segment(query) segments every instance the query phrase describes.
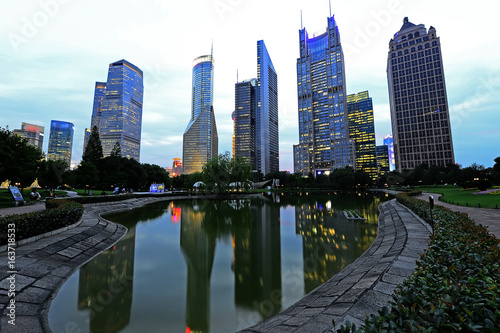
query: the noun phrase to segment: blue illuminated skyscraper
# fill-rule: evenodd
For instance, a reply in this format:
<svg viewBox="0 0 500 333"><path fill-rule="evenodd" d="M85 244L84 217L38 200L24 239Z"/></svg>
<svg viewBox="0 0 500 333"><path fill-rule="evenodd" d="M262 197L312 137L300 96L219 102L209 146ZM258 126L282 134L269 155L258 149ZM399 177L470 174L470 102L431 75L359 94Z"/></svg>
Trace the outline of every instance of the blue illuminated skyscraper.
<svg viewBox="0 0 500 333"><path fill-rule="evenodd" d="M47 160L61 160L66 161L69 167L71 164L71 159L72 147L74 131L74 125L71 123L62 121L52 120L51 123L48 148Z"/></svg>
<svg viewBox="0 0 500 333"><path fill-rule="evenodd" d="M385 136L383 142L384 145L388 146L389 165L389 169L390 171L394 171L395 169L395 158L394 154L393 137L390 135Z"/></svg>
<svg viewBox="0 0 500 333"><path fill-rule="evenodd" d="M294 146L294 171L306 175L310 173L317 174L337 168L348 166L354 166L354 146L349 137L349 133L344 62L344 58L338 29L334 17L328 17L326 31L310 38L305 28L299 30L300 56L297 60L298 110L299 126L299 144Z"/></svg>
<svg viewBox="0 0 500 333"><path fill-rule="evenodd" d="M200 172L205 164L211 159L218 155L218 138L214 112L213 107L213 94L214 64L212 55L205 55L195 59L193 63L192 94L192 103L191 118L183 136L183 163L184 173Z"/></svg>
<svg viewBox="0 0 500 333"><path fill-rule="evenodd" d="M143 72L136 66L125 60L120 60L109 65L108 77L106 83L96 82L91 127L98 126L104 156L109 156L116 143L119 141L123 157L132 158L138 161L140 160L140 150L143 104Z"/></svg>
<svg viewBox="0 0 500 333"><path fill-rule="evenodd" d="M235 88L234 136L234 155L245 157L251 165L252 169L266 174L279 171L279 140L277 75L263 40L259 40L257 44L257 78L236 83Z"/></svg>

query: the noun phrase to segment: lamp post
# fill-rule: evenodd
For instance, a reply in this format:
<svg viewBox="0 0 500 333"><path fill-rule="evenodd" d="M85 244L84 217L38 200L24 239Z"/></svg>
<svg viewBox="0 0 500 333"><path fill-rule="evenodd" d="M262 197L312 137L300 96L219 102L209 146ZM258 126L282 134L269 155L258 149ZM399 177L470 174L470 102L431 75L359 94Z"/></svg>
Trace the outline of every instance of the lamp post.
<svg viewBox="0 0 500 333"><path fill-rule="evenodd" d="M434 224L432 212L434 207L434 199L432 195L430 195L429 198L430 211L431 223L432 231L434 234Z"/></svg>

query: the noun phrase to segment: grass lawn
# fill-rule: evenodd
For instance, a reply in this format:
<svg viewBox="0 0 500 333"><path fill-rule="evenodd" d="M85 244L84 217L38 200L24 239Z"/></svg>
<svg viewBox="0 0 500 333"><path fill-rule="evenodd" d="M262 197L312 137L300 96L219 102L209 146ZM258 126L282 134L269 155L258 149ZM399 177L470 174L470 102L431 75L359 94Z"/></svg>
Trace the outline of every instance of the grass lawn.
<svg viewBox="0 0 500 333"><path fill-rule="evenodd" d="M470 190L464 190L460 187L454 186L427 186L425 187L417 187L424 192L443 194L441 201L452 204L462 206L480 207L485 208L496 208L500 209L500 195L489 194L475 195L473 193L480 191L476 189Z"/></svg>
<svg viewBox="0 0 500 333"><path fill-rule="evenodd" d="M77 192L79 196L80 195L83 196L88 195L88 188L87 190L83 189L73 189L70 191ZM102 191L103 190L93 189L93 191L92 189L93 195L101 195ZM107 195L111 194L114 192L110 190L108 191L104 191Z"/></svg>

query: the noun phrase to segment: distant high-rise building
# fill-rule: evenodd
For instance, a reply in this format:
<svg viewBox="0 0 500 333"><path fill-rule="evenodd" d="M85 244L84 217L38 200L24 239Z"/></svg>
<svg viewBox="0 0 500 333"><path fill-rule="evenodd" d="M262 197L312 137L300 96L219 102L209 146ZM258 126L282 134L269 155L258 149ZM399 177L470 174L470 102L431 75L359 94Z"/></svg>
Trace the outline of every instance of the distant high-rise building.
<svg viewBox="0 0 500 333"><path fill-rule="evenodd" d="M257 170L258 168L256 161L256 93L257 79L251 79L246 81L235 83L235 97L234 126L234 156L238 156L246 158L247 162L251 165L253 170Z"/></svg>
<svg viewBox="0 0 500 333"><path fill-rule="evenodd" d="M98 126L104 156L109 156L113 148L118 141L120 145L123 157L132 158L138 161L140 160L140 149L143 105L143 72L136 66L125 60L120 60L109 65L108 77L106 83L100 82L96 82L91 123L91 130L94 126Z"/></svg>
<svg viewBox="0 0 500 333"><path fill-rule="evenodd" d="M91 129L87 128L85 128L84 133L83 149L82 154L85 153L85 152L88 142L91 132Z"/></svg>
<svg viewBox="0 0 500 333"><path fill-rule="evenodd" d="M235 90L234 139L235 145L234 152L235 156L244 156L251 165L253 169L266 174L279 171L279 139L277 75L266 47L264 41L260 39L257 43L257 78L236 83Z"/></svg>
<svg viewBox="0 0 500 333"><path fill-rule="evenodd" d="M61 160L66 161L69 167L71 163L72 146L74 133L74 127L73 123L62 121L52 120L51 123L48 148L47 160Z"/></svg>
<svg viewBox="0 0 500 333"><path fill-rule="evenodd" d="M364 91L357 94L351 94L347 96L347 101L350 137L354 141L355 149L355 166L357 170L361 170L368 174L373 181L377 181L376 145L374 124L373 107L372 100L369 96L368 91Z"/></svg>
<svg viewBox="0 0 500 333"><path fill-rule="evenodd" d="M380 145L382 146L376 146L376 150L377 170L378 176L382 176L389 172L389 159L388 146L384 145Z"/></svg>
<svg viewBox="0 0 500 333"><path fill-rule="evenodd" d="M384 137L383 144L387 146L388 146L389 162L389 167L390 171L394 171L395 169L395 159L394 152L393 137L390 135L386 135L388 136Z"/></svg>
<svg viewBox="0 0 500 333"><path fill-rule="evenodd" d="M299 144L294 146L294 171L306 175L310 173L314 174L347 166L354 166L354 150L353 143L349 136L345 79L344 58L338 28L333 15L327 19L327 28L325 32L310 38L305 28L299 30L300 56L297 60L298 110L299 126Z"/></svg>
<svg viewBox="0 0 500 333"><path fill-rule="evenodd" d="M406 16L403 25L390 41L387 64L387 72L396 168L399 172L405 169L412 169L421 164L443 166L455 163L448 105L440 43L440 39L436 34L436 29L431 26L428 31L423 24L417 25L411 23Z"/></svg>
<svg viewBox="0 0 500 333"><path fill-rule="evenodd" d="M210 160L218 155L218 138L215 117L213 107L213 94L214 64L212 55L205 55L195 59L193 63L192 94L192 103L191 118L185 131L183 137L183 168L185 173L201 172L204 165Z"/></svg>
<svg viewBox="0 0 500 333"><path fill-rule="evenodd" d="M172 176L174 176L174 177L182 174L183 172L183 164L181 159L179 158L175 158L173 159L172 170Z"/></svg>
<svg viewBox="0 0 500 333"><path fill-rule="evenodd" d="M43 148L44 130L44 126L41 126L22 122L21 129L14 129L12 132L28 140L28 143L33 146L38 147L41 151Z"/></svg>

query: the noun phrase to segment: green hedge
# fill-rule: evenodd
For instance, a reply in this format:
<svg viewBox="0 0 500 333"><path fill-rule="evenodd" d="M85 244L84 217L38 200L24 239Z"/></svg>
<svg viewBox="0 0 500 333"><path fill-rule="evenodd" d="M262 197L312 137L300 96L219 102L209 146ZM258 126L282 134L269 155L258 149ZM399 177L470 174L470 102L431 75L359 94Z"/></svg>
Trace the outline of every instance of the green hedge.
<svg viewBox="0 0 500 333"><path fill-rule="evenodd" d="M500 255L499 240L490 234L485 227L475 224L466 214L458 213L436 205L432 212L435 223L435 231L431 238L429 247L422 256L414 273L397 288L391 304L379 312L378 316L371 315L359 329L350 323L342 327L336 332L499 332L500 323ZM404 194L397 194L397 200L428 221L430 220L429 206L427 202L410 197Z"/></svg>
<svg viewBox="0 0 500 333"><path fill-rule="evenodd" d="M47 209L43 211L23 214L12 215L4 217L0 219L0 245L7 245L7 236L12 237L17 241L35 236L61 228L72 224L78 221L81 217L83 213L83 206L75 202L64 200L50 200L47 203ZM15 235L11 230L11 224L15 224Z"/></svg>

